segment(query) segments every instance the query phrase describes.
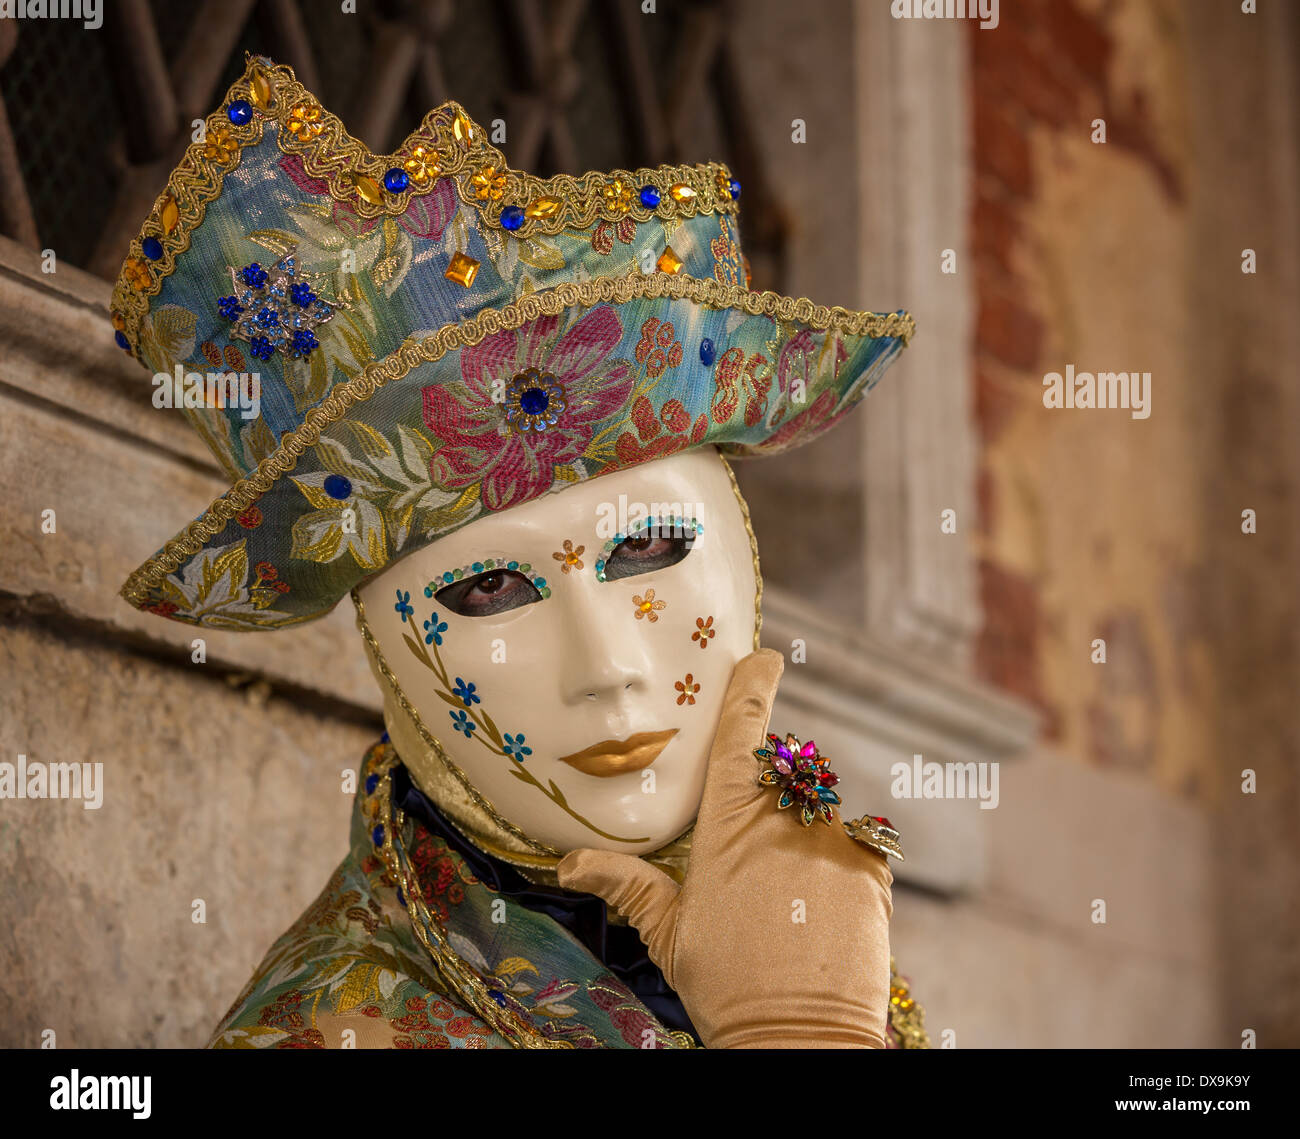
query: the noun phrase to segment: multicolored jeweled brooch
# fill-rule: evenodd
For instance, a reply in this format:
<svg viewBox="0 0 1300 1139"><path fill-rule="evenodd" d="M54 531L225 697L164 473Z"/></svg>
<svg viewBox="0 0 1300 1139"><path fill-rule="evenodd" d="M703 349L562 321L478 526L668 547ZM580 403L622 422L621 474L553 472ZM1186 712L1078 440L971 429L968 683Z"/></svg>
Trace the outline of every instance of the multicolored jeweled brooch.
<svg viewBox="0 0 1300 1139"><path fill-rule="evenodd" d="M839 777L829 769L829 759L818 755L814 740L801 744L797 737L788 734L783 743L777 735L769 733L767 739L768 747L755 749L753 754L766 768L757 776L760 784L782 789L776 807L783 809L797 805L800 809L800 822L807 827L818 816L829 826L833 820L832 806L840 803L840 797L832 789L839 781Z"/></svg>
<svg viewBox="0 0 1300 1139"><path fill-rule="evenodd" d="M256 262L239 269L229 268L234 288L233 295L218 298L218 308L222 316L232 322L230 337L248 342L253 356L265 362L277 351L293 358L307 357L319 344L313 330L332 318L335 306L321 299L313 288L313 283L298 274L293 255L287 255L268 269Z"/></svg>

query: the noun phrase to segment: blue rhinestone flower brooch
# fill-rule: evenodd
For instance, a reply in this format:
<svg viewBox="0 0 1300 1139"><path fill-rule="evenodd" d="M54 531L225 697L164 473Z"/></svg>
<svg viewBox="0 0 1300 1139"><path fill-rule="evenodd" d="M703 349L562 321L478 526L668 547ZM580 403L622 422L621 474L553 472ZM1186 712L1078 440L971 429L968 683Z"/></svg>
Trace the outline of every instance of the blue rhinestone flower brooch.
<svg viewBox="0 0 1300 1139"><path fill-rule="evenodd" d="M231 324L230 337L248 342L253 357L267 362L276 352L297 359L305 358L320 345L314 331L333 317L337 303L329 303L319 296L313 282L297 270L294 255L288 254L268 269L256 261L239 269L229 267L234 289L233 294L218 299L218 310Z"/></svg>

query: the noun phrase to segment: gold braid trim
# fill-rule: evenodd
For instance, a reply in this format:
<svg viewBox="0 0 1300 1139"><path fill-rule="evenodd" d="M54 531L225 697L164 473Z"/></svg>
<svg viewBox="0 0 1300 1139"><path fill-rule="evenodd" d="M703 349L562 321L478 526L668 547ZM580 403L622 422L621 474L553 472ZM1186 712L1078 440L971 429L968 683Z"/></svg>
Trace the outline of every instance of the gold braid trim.
<svg viewBox="0 0 1300 1139"><path fill-rule="evenodd" d="M120 593L137 609L147 598L148 591L181 566L283 476L295 468L299 456L319 442L322 431L341 419L350 408L365 401L388 382L400 380L420 364L435 362L454 349L478 344L488 335L517 328L544 315L554 316L574 307L588 307L601 303L624 304L638 298L686 299L713 308L727 308L799 323L816 330L833 330L856 337L897 338L907 345L915 326L910 314L859 312L817 305L805 298L794 299L771 292L752 292L711 279L658 273L570 282L520 298L498 310L484 309L475 317L446 325L423 340L406 340L387 357L367 366L360 374L337 386L321 404L307 413L301 426L285 434L275 452L262 461L254 472L237 483L128 578Z"/></svg>
<svg viewBox="0 0 1300 1139"><path fill-rule="evenodd" d="M890 984L890 1000L888 1012L889 1024L895 1035L900 1049L931 1049L931 1044L924 1024L925 1010L911 994L909 982L897 972L895 960L891 955L890 962L891 977Z"/></svg>
<svg viewBox="0 0 1300 1139"><path fill-rule="evenodd" d="M176 265L177 256L189 248L191 234L202 222L208 204L220 196L226 174L238 167L244 147L259 143L268 125L276 126L276 143L283 153L300 156L308 174L327 183L329 195L366 218L401 215L414 197L430 193L442 178L452 178L460 199L477 210L483 224L501 228L501 214L508 206L523 209L522 223L507 232L520 240L570 229L585 230L602 221L688 218L718 212L736 214L738 207L729 190L730 170L723 164L666 166L542 178L509 168L504 156L458 103L447 101L429 112L393 155L376 155L346 131L344 124L298 81L292 69L247 55L245 73L230 87L220 108L205 119L202 140L191 144L131 246L112 296L113 323L136 353L140 322ZM395 168L406 173L409 185L398 193L385 188L384 175ZM244 123L231 122L229 110L237 101L248 104L252 116ZM142 243L149 237L162 242L163 254L156 262L145 257ZM658 205L649 209L640 199L643 186L658 192Z"/></svg>
<svg viewBox="0 0 1300 1139"><path fill-rule="evenodd" d="M383 829L383 840L379 854L391 878L400 889L415 932L430 955L439 974L448 987L448 994L465 1001L480 1018L515 1047L532 1048L569 1048L569 1043L548 1038L515 1011L497 1003L481 976L455 952L441 924L424 902L420 883L399 835L405 822L403 811L393 813L391 801L391 771L398 761L394 750L388 746L376 772L380 777L374 797L377 807L376 820Z"/></svg>

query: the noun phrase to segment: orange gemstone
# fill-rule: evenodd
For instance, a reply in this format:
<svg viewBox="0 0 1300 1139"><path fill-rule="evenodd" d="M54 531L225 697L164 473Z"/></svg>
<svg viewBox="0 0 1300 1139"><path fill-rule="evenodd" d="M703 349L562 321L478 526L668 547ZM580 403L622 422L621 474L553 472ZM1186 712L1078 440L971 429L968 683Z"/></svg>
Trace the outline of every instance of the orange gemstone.
<svg viewBox="0 0 1300 1139"><path fill-rule="evenodd" d="M114 312L111 318L112 322L112 326L115 330L120 331L124 330L125 326L125 319L120 313Z"/></svg>
<svg viewBox="0 0 1300 1139"><path fill-rule="evenodd" d="M353 174L353 183L359 196L368 203L379 206L383 201L383 192L378 182L373 178L363 175Z"/></svg>
<svg viewBox="0 0 1300 1139"><path fill-rule="evenodd" d="M480 263L476 259L472 258L461 252L457 252L452 256L444 276L448 279L460 284L466 288L471 287L479 269Z"/></svg>
<svg viewBox="0 0 1300 1139"><path fill-rule="evenodd" d="M162 200L159 213L160 221L165 234L172 234L179 222L179 210L175 199L170 195L166 195Z"/></svg>
<svg viewBox="0 0 1300 1139"><path fill-rule="evenodd" d="M607 209L617 213L626 213L631 209L632 193L631 187L621 179L615 179L607 184L603 190L603 195Z"/></svg>
<svg viewBox="0 0 1300 1139"><path fill-rule="evenodd" d="M458 110L453 120L452 129L454 138L464 146L468 148L474 141L474 125L463 110Z"/></svg>
<svg viewBox="0 0 1300 1139"><path fill-rule="evenodd" d="M541 219L550 218L558 214L563 204L558 198L548 197L541 197L536 199L525 208L525 215L530 218Z"/></svg>
<svg viewBox="0 0 1300 1139"><path fill-rule="evenodd" d="M482 168L471 177L470 182L474 189L474 196L483 200L500 201L504 195L506 187L506 176L494 166L489 165Z"/></svg>
<svg viewBox="0 0 1300 1139"><path fill-rule="evenodd" d="M125 273L129 281L136 290L144 290L152 284L152 277L146 264L138 258L129 258L125 264Z"/></svg>
<svg viewBox="0 0 1300 1139"><path fill-rule="evenodd" d="M675 201L682 203L693 200L697 197L696 191L689 185L683 182L679 182L670 187L669 193Z"/></svg>
<svg viewBox="0 0 1300 1139"><path fill-rule="evenodd" d="M411 155L404 164L404 168L414 183L422 185L439 174L440 168L436 152L423 146L417 146L412 150Z"/></svg>
<svg viewBox="0 0 1300 1139"><path fill-rule="evenodd" d="M260 109L267 110L271 105L273 98L273 89L269 79L261 69L255 71L250 83L250 101Z"/></svg>
<svg viewBox="0 0 1300 1139"><path fill-rule="evenodd" d="M656 262L656 266L659 271L672 275L679 273L683 267L684 262L669 245L665 249Z"/></svg>
<svg viewBox="0 0 1300 1139"><path fill-rule="evenodd" d="M322 132L323 128L319 121L321 114L321 108L314 104L305 102L296 105L291 109L288 126L290 131L301 141L308 141L315 138Z"/></svg>

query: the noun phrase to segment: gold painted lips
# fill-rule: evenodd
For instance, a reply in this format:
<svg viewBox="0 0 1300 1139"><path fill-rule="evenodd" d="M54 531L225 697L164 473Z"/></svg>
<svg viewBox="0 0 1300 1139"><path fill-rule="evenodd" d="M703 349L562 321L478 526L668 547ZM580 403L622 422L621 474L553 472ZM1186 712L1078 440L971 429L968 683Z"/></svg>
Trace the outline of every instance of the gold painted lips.
<svg viewBox="0 0 1300 1139"><path fill-rule="evenodd" d="M565 763L586 774L601 777L609 777L646 768L654 762L667 744L677 734L678 728L663 731L635 733L625 741L603 740L582 750L559 758Z"/></svg>

